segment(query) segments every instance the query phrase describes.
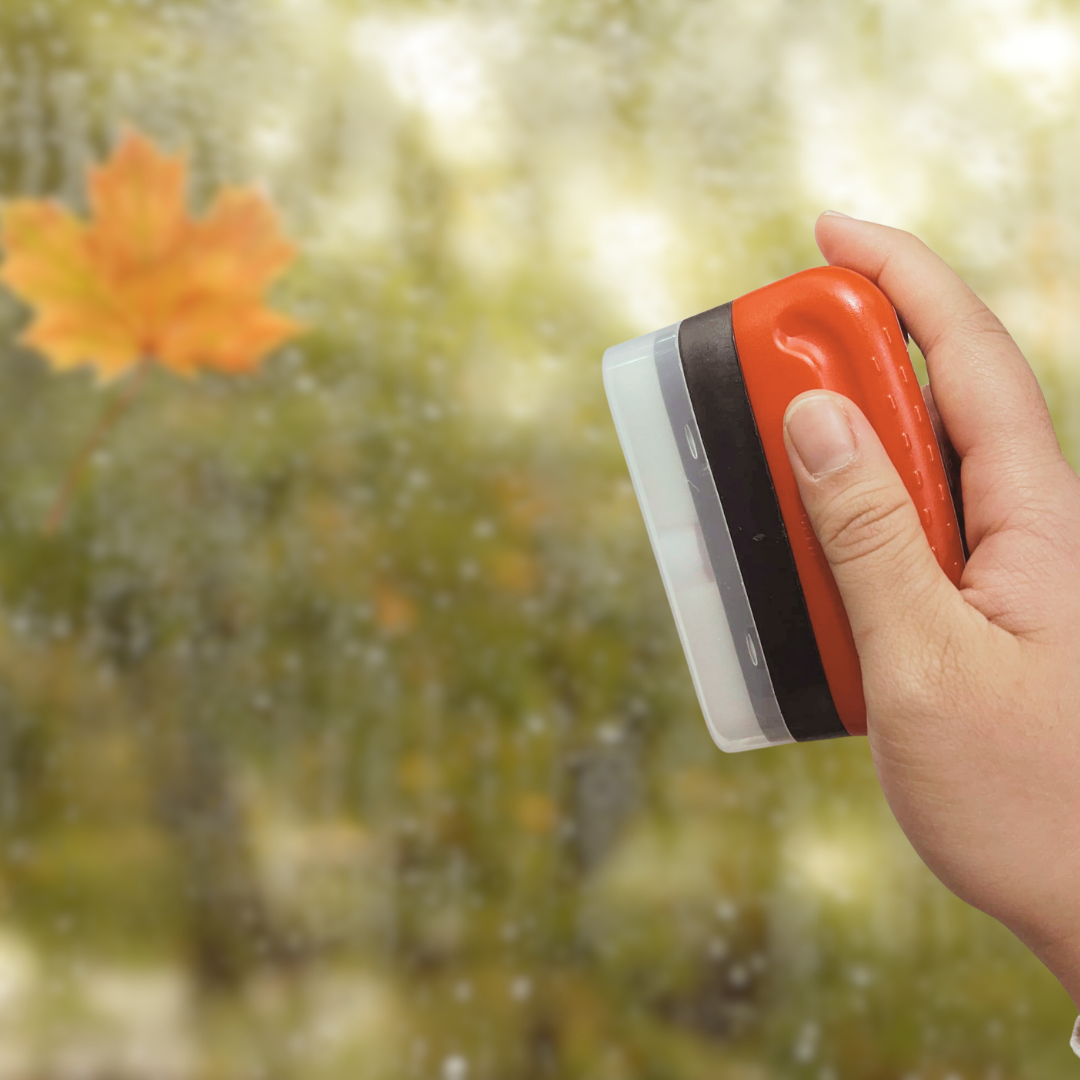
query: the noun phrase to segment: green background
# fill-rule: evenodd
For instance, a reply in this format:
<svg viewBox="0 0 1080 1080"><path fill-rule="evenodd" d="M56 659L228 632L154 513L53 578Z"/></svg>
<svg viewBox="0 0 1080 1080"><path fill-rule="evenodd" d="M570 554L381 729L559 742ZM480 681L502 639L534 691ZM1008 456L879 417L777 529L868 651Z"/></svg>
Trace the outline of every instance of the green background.
<svg viewBox="0 0 1080 1080"><path fill-rule="evenodd" d="M15 343L28 314L12 296L0 303L0 1078L339 1078L351 1080L1012 1080L1071 1076L1071 1004L1050 976L999 926L953 899L918 862L885 809L863 739L723 757L708 741L602 393L602 350L818 262L811 225L826 206L917 230L991 302L1037 367L1067 452L1080 461L1078 334L1080 25L1075 4L969 0L461 0L439 3L326 0L6 0L0 8L0 196L56 196L83 209L85 167L107 154L127 122L188 157L197 209L224 183L257 184L273 198L301 255L275 298L309 330L251 377L179 379L159 370L94 462L62 530L48 537L41 526L69 465L115 392L83 372L60 375Z"/></svg>

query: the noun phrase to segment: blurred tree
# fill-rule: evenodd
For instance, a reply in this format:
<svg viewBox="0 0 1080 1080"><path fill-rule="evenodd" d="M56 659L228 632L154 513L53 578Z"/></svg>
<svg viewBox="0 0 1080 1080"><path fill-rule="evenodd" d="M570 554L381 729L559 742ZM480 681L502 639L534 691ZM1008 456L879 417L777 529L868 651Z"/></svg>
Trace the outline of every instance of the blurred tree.
<svg viewBox="0 0 1080 1080"><path fill-rule="evenodd" d="M1065 60L1033 72L1016 40L1079 41L1071 8L973 10L966 4L605 3L495 5L266 0L27 0L0 11L0 189L5 198L78 197L86 164L105 155L126 122L189 154L196 206L224 184L256 179L279 206L304 255L275 301L312 329L249 378L184 381L153 371L138 410L94 459L64 528L44 539L39 524L98 409L85 372L57 378L14 343L26 315L9 297L0 306L0 996L0 1033L15 1076L109 1075L504 1078L1038 1078L1067 1075L1069 1004L1012 939L947 895L914 860L882 806L865 745L854 741L724 759L708 744L599 384L602 348L814 262L809 222L822 201L918 228L1000 307L1045 377L1063 439L1075 450L1075 377L1066 356L1075 265L1072 82Z"/></svg>

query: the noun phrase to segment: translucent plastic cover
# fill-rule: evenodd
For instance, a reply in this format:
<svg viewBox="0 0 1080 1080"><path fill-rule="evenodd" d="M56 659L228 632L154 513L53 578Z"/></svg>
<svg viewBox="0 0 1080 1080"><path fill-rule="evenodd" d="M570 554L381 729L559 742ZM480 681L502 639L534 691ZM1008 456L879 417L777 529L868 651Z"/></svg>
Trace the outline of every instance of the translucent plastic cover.
<svg viewBox="0 0 1080 1080"><path fill-rule="evenodd" d="M733 752L793 741L780 714L717 492L702 445L678 355L678 325L608 349L603 362L604 384L615 423L705 719L714 740L723 751Z"/></svg>

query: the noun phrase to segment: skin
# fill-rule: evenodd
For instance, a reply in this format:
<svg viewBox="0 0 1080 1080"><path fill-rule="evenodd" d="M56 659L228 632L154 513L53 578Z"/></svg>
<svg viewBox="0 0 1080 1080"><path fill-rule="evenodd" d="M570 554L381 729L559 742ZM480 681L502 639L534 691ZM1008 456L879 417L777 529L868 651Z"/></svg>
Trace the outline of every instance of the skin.
<svg viewBox="0 0 1080 1080"><path fill-rule="evenodd" d="M1057 977L1080 1010L1080 480L1062 456L1042 393L1025 358L1000 322L950 268L913 235L871 223L826 213L817 221L816 240L829 263L850 268L878 283L926 356L931 388L946 433L959 455L970 559L958 591L937 566L906 490L870 425L855 404L838 395L817 391L795 398L784 421L787 447L804 502L843 596L862 664L871 752L888 805L921 858L949 890L1010 928Z"/></svg>

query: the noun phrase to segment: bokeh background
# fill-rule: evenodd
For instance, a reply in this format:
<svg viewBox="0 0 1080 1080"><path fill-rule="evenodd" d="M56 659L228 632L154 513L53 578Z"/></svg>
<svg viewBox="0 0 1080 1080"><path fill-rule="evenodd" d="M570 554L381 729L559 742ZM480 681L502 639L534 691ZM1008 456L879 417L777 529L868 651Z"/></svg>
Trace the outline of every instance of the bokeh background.
<svg viewBox="0 0 1080 1080"><path fill-rule="evenodd" d="M999 312L1036 365L1067 452L1080 462L1080 153L1080 7L1033 0L6 0L0 6L0 196L55 196L83 209L85 167L106 156L127 121L189 157L196 207L223 183L256 183L274 199L301 256L275 298L309 330L251 377L179 379L161 371L101 451L62 529L48 537L41 526L66 470L111 397L88 373L58 375L14 342L28 314L10 295L0 298L0 1065L2 1080L338 1080L1043 1080L1074 1075L1067 1039L1074 1012L1062 990L1002 928L954 900L916 861L883 804L863 739L723 757L707 738L602 394L602 350L817 262L812 221L826 206L915 230L947 257Z"/></svg>

